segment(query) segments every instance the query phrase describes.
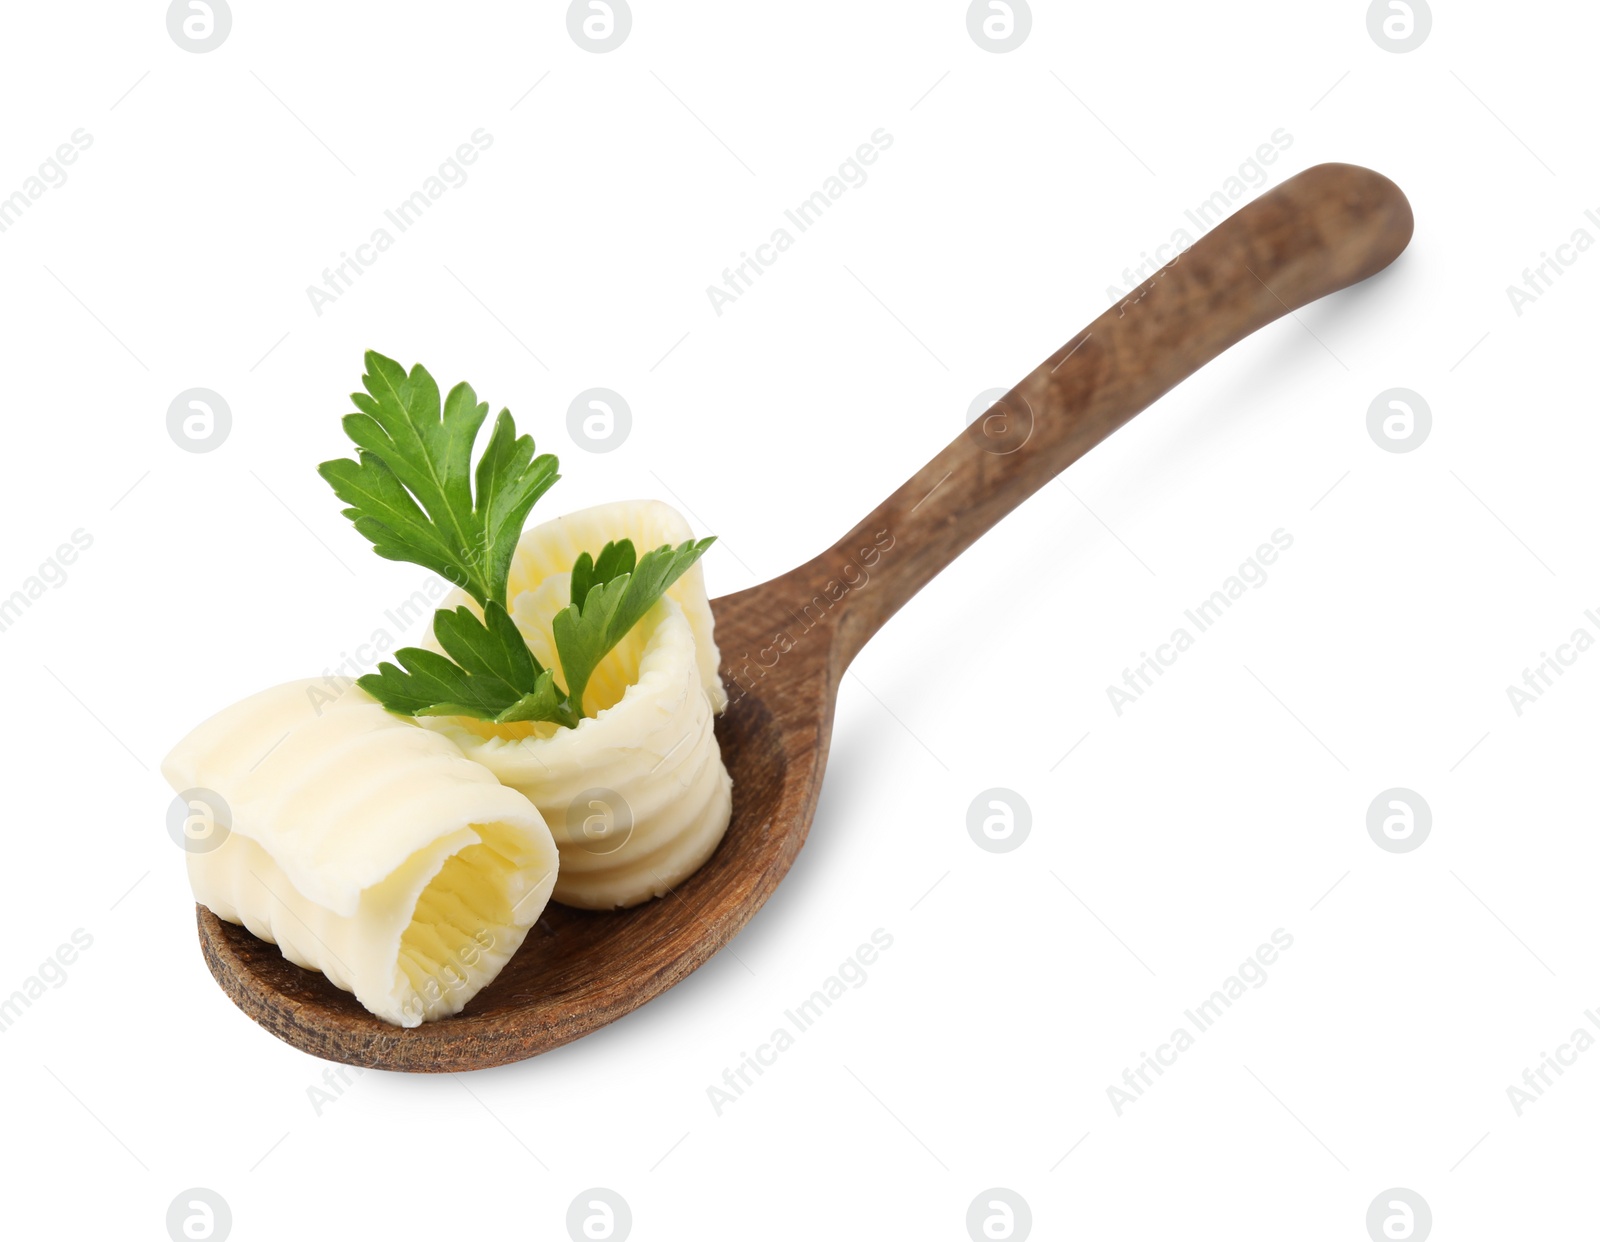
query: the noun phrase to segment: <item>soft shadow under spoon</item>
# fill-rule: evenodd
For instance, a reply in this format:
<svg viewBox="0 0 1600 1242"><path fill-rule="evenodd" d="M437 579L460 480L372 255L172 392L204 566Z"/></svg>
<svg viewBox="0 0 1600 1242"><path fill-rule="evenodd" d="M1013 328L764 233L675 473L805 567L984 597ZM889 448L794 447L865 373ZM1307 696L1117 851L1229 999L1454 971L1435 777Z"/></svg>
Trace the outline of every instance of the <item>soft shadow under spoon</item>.
<svg viewBox="0 0 1600 1242"><path fill-rule="evenodd" d="M734 786L733 818L724 840L708 863L669 895L627 911L600 914L551 905L498 978L455 1017L406 1030L383 1023L320 975L287 963L276 948L197 906L200 942L210 970L234 1003L279 1038L315 1056L361 1066L420 1072L458 1071L508 1063L547 1051L619 1018L681 980L734 937L782 880L806 837L820 792L838 684L852 658L887 619L953 559L1026 498L1162 394L1247 335L1293 310L1375 274L1403 251L1413 231L1411 207L1392 181L1358 166L1325 163L1305 171L1245 207L1066 343L827 552L775 580L713 602L731 705L716 731Z"/></svg>

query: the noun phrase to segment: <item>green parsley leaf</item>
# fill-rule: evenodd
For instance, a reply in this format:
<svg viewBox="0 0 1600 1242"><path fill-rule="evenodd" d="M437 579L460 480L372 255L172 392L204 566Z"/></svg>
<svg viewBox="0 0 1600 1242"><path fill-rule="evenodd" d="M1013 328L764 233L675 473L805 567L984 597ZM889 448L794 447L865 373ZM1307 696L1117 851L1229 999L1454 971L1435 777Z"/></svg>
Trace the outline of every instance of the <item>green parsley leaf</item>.
<svg viewBox="0 0 1600 1242"><path fill-rule="evenodd" d="M420 648L403 648L395 653L402 667L387 662L380 664L378 672L358 678L358 684L390 711L409 715L459 715L501 723L543 720L573 728L579 720L554 682L554 673L541 667L503 607L491 601L481 619L468 607L436 611L433 630L446 655Z"/></svg>
<svg viewBox="0 0 1600 1242"><path fill-rule="evenodd" d="M356 683L391 712L404 715L458 715L490 720L501 709L492 694L484 694L461 668L446 657L430 650L419 648L403 648L395 653L404 670L389 662L380 663L378 672L360 677Z"/></svg>
<svg viewBox="0 0 1600 1242"><path fill-rule="evenodd" d="M471 451L489 408L466 382L454 386L441 404L438 384L419 363L408 374L399 363L368 350L362 392L351 395L359 412L343 418L344 429L359 450L357 460L337 459L320 464L319 472L348 507L344 512L381 557L423 565L466 590L481 605L506 604L506 584L515 547L531 507L558 478L558 460L551 454L535 457L532 437L518 436L509 409L500 411L473 477Z"/></svg>
<svg viewBox="0 0 1600 1242"><path fill-rule="evenodd" d="M441 403L438 385L420 363L407 372L400 364L369 350L361 393L351 394L359 413L346 415L342 426L358 448L357 458L322 462L318 471L347 506L344 513L383 558L421 564L462 588L482 607L482 617L466 606L436 611L433 631L444 652L405 647L357 683L389 711L405 715L456 715L502 723L542 721L575 728L582 718L584 692L597 665L713 543L714 538L662 546L638 558L631 540L610 541L596 558L584 552L571 571L571 603L553 618L553 634L567 688L534 657L507 611L507 582L517 543L531 507L558 478L555 456L535 456L532 437L518 436L509 410L501 410L474 472L470 456L488 409L465 382L453 388Z"/></svg>
<svg viewBox="0 0 1600 1242"><path fill-rule="evenodd" d="M663 593L706 552L716 539L711 537L697 541L689 540L678 546L664 545L635 560L635 551L630 539L608 543L596 559L584 553L572 569L572 603L554 616L552 628L571 705L581 716L584 692L594 669L651 608Z"/></svg>

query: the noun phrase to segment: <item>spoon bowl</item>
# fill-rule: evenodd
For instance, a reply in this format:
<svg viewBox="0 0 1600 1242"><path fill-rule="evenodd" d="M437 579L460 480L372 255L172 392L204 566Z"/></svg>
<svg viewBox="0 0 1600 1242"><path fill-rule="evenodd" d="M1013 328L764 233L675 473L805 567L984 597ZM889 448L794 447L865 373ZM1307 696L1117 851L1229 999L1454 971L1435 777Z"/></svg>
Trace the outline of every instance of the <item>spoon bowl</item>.
<svg viewBox="0 0 1600 1242"><path fill-rule="evenodd" d="M679 981L728 943L771 895L806 839L820 791L838 686L852 658L890 616L951 561L1032 493L1194 371L1248 335L1310 302L1375 275L1406 249L1414 227L1409 203L1392 181L1357 165L1323 164L1302 172L1240 210L1071 338L828 551L781 577L712 603L730 703L716 735L733 782L733 816L723 841L702 868L661 898L617 913L582 911L550 904L502 973L457 1016L407 1029L387 1025L323 977L288 963L275 947L197 906L201 946L213 975L239 1007L281 1039L316 1056L360 1066L419 1072L449 1072L505 1064L560 1046L628 1013Z"/></svg>
<svg viewBox="0 0 1600 1242"><path fill-rule="evenodd" d="M813 734L785 733L761 695L734 690L729 709L716 722L716 737L733 781L733 815L723 840L707 862L666 896L623 911L597 912L550 903L502 972L454 1018L406 1029L381 1021L322 975L287 962L277 947L197 906L200 941L206 962L228 996L262 1026L297 1048L327 1060L365 1067L417 1072L448 1072L506 1064L558 1047L620 1017L680 981L736 935L782 879L803 843L818 795L829 720L812 719ZM738 595L713 602L718 637L730 649L743 641L755 612L740 608Z"/></svg>

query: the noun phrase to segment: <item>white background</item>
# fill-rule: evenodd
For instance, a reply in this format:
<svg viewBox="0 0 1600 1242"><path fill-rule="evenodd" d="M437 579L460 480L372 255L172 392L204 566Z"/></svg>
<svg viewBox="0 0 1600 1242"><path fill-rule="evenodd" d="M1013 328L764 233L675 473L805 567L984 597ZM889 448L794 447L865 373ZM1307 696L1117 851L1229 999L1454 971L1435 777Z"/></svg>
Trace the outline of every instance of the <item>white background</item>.
<svg viewBox="0 0 1600 1242"><path fill-rule="evenodd" d="M1505 290L1600 211L1593 138L1593 6L1439 3L1425 44L1395 55L1368 37L1364 2L1036 5L1030 38L1008 55L978 48L960 3L636 4L632 34L616 52L586 53L567 34L564 3L235 3L231 35L205 55L175 46L159 2L10 6L0 54L0 196L15 190L79 127L93 143L0 237L0 333L6 364L3 596L81 528L93 544L1 637L10 797L0 996L18 987L79 927L94 944L0 1039L8 1236L165 1238L167 1205L188 1186L224 1196L239 1240L408 1234L560 1239L572 1197L600 1185L627 1198L637 1238L963 1237L973 1196L1003 1186L1031 1205L1034 1236L1363 1239L1373 1197L1400 1186L1427 1199L1439 1239L1564 1236L1589 1212L1600 1052L1584 1056L1518 1117L1506 1091L1600 1006L1594 931L1594 653L1518 717L1505 690L1600 608L1592 551L1594 295L1600 256L1588 251L1519 316ZM251 691L338 664L425 575L372 557L313 468L346 448L338 425L368 346L474 385L564 462L544 516L624 496L668 499L721 541L705 563L714 595L768 579L825 547L959 431L976 394L1013 383L1109 304L1108 291L1281 128L1294 139L1265 185L1326 159L1368 164L1397 180L1416 208L1416 241L1389 273L1272 326L1211 365L1031 500L909 605L862 654L840 697L831 764L810 842L779 892L729 950L662 999L598 1034L525 1064L455 1079L364 1074L318 1114L307 1095L326 1070L237 1013L204 970L159 759L194 722ZM1293 549L1138 702L1118 716L1105 691L1279 527ZM895 938L868 976L719 1117L706 1092L878 927ZM305 292L480 127L494 140L459 184L319 316ZM705 292L881 126L893 147L721 317ZM1120 1117L1106 1092L1279 927L1294 947ZM585 453L566 433L567 403L593 385L625 395L634 431L611 455ZM181 452L165 430L169 402L197 385L225 396L234 425L215 452ZM998 785L1031 805L1032 835L1013 853L983 852L966 833L968 803ZM1424 395L1434 427L1415 452L1386 453L1367 434L1368 403L1396 385ZM1387 853L1366 832L1368 803L1395 785L1426 798L1434 828L1419 850Z"/></svg>

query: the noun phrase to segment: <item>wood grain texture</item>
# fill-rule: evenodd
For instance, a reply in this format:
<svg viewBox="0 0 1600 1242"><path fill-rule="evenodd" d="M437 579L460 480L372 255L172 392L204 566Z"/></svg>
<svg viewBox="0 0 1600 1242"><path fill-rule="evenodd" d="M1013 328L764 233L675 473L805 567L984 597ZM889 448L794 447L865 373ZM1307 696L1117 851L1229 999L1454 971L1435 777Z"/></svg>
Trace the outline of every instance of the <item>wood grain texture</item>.
<svg viewBox="0 0 1600 1242"><path fill-rule="evenodd" d="M685 977L730 940L770 896L804 843L818 799L839 683L851 659L889 617L968 546L1046 482L1199 367L1261 327L1322 296L1364 280L1393 262L1412 237L1412 211L1397 186L1374 172L1350 165L1328 164L1309 169L1248 205L1071 339L829 550L780 578L712 603L732 702L716 733L734 783L733 820L709 863L664 898L615 914L578 911L551 904L501 975L456 1017L406 1030L381 1022L319 975L291 965L271 946L197 907L204 959L227 994L252 1018L296 1048L331 1060L392 1070L446 1072L504 1064L555 1048L631 1011Z"/></svg>

